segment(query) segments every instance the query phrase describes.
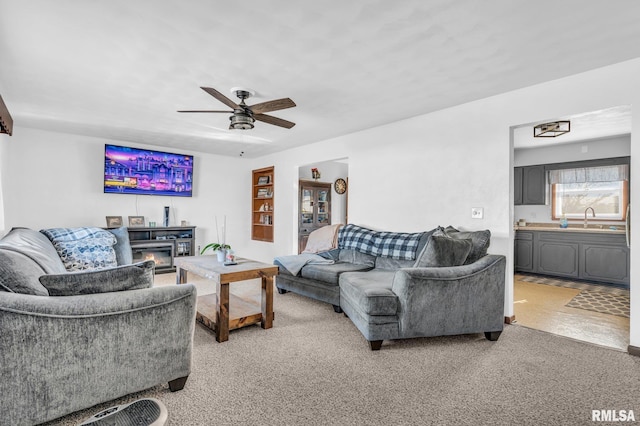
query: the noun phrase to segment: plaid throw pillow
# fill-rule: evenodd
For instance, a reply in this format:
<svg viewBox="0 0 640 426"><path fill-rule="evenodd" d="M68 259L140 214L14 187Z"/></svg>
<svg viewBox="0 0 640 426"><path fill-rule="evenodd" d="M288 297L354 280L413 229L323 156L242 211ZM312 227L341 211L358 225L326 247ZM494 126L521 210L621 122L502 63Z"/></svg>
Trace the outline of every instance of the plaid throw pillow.
<svg viewBox="0 0 640 426"><path fill-rule="evenodd" d="M108 231L95 227L80 227L76 228L50 228L39 231L50 239L49 240L53 243L64 241L75 241L91 237L109 237Z"/></svg>
<svg viewBox="0 0 640 426"><path fill-rule="evenodd" d="M360 252L376 256L407 260L415 260L419 242L424 233L408 233L380 232L350 224L341 228L339 232L339 249L353 249Z"/></svg>
<svg viewBox="0 0 640 426"><path fill-rule="evenodd" d="M418 245L423 233L404 233L380 232L376 238L377 256L388 257L395 259L410 260L415 260Z"/></svg>
<svg viewBox="0 0 640 426"><path fill-rule="evenodd" d="M339 249L353 249L360 252L373 255L377 255L375 245L376 233L375 231L354 225L349 224L339 229Z"/></svg>

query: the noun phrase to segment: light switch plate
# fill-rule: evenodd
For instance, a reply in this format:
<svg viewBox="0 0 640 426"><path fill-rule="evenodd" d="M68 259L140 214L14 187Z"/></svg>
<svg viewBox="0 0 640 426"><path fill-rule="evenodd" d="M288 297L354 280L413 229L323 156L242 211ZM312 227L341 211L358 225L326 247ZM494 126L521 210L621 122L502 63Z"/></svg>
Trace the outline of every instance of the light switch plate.
<svg viewBox="0 0 640 426"><path fill-rule="evenodd" d="M483 208L479 207L475 207L471 209L471 217L474 219L482 219L483 217Z"/></svg>

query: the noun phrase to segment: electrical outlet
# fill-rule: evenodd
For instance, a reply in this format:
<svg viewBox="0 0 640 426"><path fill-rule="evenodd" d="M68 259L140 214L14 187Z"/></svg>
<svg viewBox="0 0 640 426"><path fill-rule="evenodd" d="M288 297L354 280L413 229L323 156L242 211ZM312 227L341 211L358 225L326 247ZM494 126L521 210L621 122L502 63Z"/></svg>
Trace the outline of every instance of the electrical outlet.
<svg viewBox="0 0 640 426"><path fill-rule="evenodd" d="M483 208L479 207L475 207L471 209L471 217L474 219L482 219L483 217Z"/></svg>

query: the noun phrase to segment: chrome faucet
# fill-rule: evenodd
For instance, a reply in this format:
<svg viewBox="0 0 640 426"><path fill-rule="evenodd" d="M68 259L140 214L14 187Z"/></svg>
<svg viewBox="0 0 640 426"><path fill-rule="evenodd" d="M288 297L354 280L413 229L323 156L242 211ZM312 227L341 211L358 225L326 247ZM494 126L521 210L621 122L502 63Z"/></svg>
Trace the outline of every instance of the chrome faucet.
<svg viewBox="0 0 640 426"><path fill-rule="evenodd" d="M588 207L585 209L584 218L584 228L587 228L588 226L587 213L590 208L592 212L592 217L596 217L594 209L592 207Z"/></svg>

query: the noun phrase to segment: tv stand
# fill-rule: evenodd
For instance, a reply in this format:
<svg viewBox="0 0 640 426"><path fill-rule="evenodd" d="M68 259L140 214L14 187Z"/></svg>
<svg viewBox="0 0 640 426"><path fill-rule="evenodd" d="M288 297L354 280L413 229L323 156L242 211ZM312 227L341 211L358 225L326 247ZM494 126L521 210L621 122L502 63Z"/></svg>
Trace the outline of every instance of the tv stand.
<svg viewBox="0 0 640 426"><path fill-rule="evenodd" d="M134 260L134 262L148 259L152 259L156 261L156 273L171 272L175 272L176 268L174 267L173 257L192 256L195 254L195 226L172 226L167 227L127 227Z"/></svg>

